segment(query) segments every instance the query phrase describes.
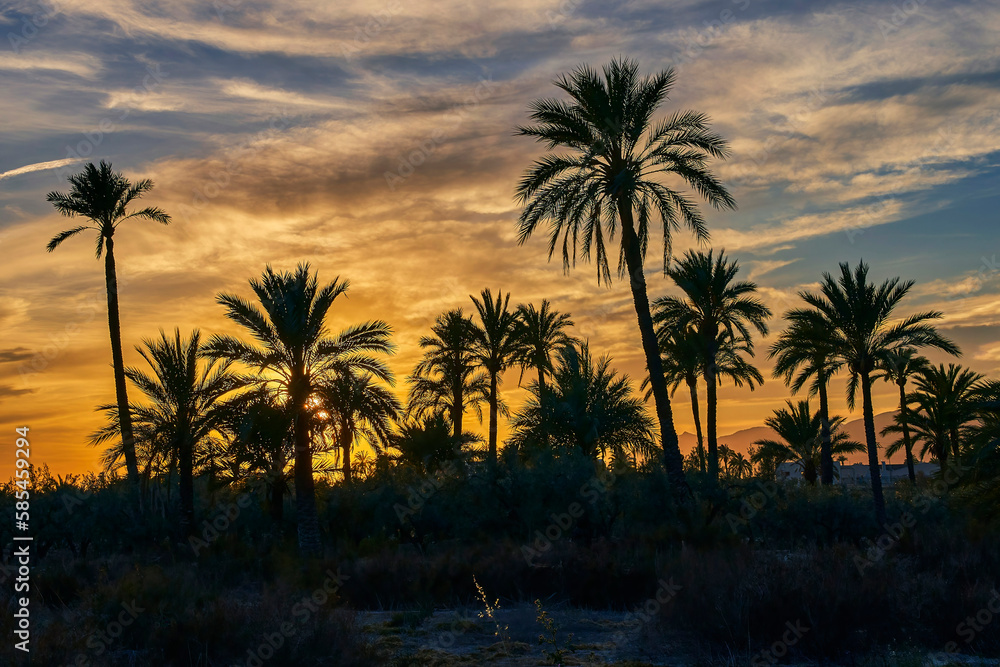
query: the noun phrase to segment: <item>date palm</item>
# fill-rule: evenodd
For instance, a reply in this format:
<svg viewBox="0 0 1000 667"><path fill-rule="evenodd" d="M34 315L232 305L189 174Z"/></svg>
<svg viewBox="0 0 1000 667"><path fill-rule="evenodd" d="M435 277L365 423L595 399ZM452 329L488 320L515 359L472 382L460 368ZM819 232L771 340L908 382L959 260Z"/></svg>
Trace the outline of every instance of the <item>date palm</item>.
<svg viewBox="0 0 1000 667"><path fill-rule="evenodd" d="M842 365L835 355L829 336L829 328L817 326L811 320L822 319L815 313L806 320L797 319L793 310L785 315L790 324L780 335L769 351L769 358L775 359L775 365L772 372L775 377L783 377L785 383L795 394L809 382L809 395L818 395L820 403L821 436L820 477L823 485L833 484L833 454L831 448L831 437L828 392L829 381Z"/></svg>
<svg viewBox="0 0 1000 667"><path fill-rule="evenodd" d="M700 414L697 383L702 374L703 366L700 341L691 329L679 329L669 326L661 326L657 332L661 356L661 362L666 382L672 397L682 383L688 388L697 440L696 452L699 470L706 473L707 457L705 450ZM648 375L643 381L641 388L646 391L644 398L648 401L652 394Z"/></svg>
<svg viewBox="0 0 1000 667"><path fill-rule="evenodd" d="M953 459L956 465L961 465L960 455L961 449L960 435L967 425L975 419L975 390L983 376L959 365L950 364L946 367L942 364L935 367L928 367L919 372L916 378L916 387L918 392L934 396L940 407L941 415L948 430L948 436L951 446Z"/></svg>
<svg viewBox="0 0 1000 667"><path fill-rule="evenodd" d="M518 322L516 335L522 345L517 359L523 372L528 369L536 370L540 395L544 396L546 376L553 372L553 356L564 347L576 344L576 340L565 331L574 325L570 315L553 310L548 300L543 300L540 308L536 308L534 304L520 304L517 309Z"/></svg>
<svg viewBox="0 0 1000 667"><path fill-rule="evenodd" d="M97 260L104 255L109 327L118 411L121 416L120 425L123 451L128 478L134 486L138 484L139 477L133 430L128 405L126 379L121 338L117 274L114 250L114 236L119 224L130 219L144 219L165 224L170 222L170 216L157 207L149 207L128 211L129 205L153 189L153 182L147 178L132 183L119 172L113 171L111 164L102 160L99 166L89 163L81 173L69 177L71 188L68 194L52 191L45 197L62 214L68 217L84 217L91 223L65 230L54 236L47 245L47 251L52 252L64 241L86 230L97 230L96 249Z"/></svg>
<svg viewBox="0 0 1000 667"><path fill-rule="evenodd" d="M481 404L487 400L490 386L485 375L477 368L474 347L476 336L476 326L459 308L446 312L437 318L432 329L433 335L421 337L419 345L425 352L409 379L410 386L408 398L407 415L418 419L435 414L443 409L449 413L454 437L460 440L464 435L464 414L467 408L472 407L481 421Z"/></svg>
<svg viewBox="0 0 1000 667"><path fill-rule="evenodd" d="M126 376L147 398L146 404L132 406L132 414L139 431L148 434L163 445L166 453L178 462L182 533L187 536L194 524L194 493L193 488L195 460L209 444L222 424L221 398L241 385L241 380L231 371L231 362L214 360L198 362L203 348L199 331L195 330L187 340L183 340L178 328L171 339L161 330L159 339L147 339L136 349L149 366L152 374L130 367L125 369ZM98 444L111 439L118 430L116 405L107 405L100 408L112 415L109 426L94 434L91 442Z"/></svg>
<svg viewBox="0 0 1000 667"><path fill-rule="evenodd" d="M331 422L335 424L338 443L341 451L343 476L346 482L352 482L352 446L359 436L376 448L389 443L394 423L401 412L401 406L394 392L386 386L377 382L370 373L356 373L348 370L328 379L321 380L317 392L320 407L328 414ZM388 385L394 385L390 374Z"/></svg>
<svg viewBox="0 0 1000 667"><path fill-rule="evenodd" d="M873 376L873 379L881 379L892 383L898 387L900 397L898 419L909 478L912 484L916 482L912 451L912 444L907 420L908 412L906 385L909 379L928 368L929 364L926 358L921 356L912 348L901 348L888 351L880 361L880 372Z"/></svg>
<svg viewBox="0 0 1000 667"><path fill-rule="evenodd" d="M810 484L815 484L820 460L822 436L822 416L818 413L812 413L807 399L794 404L790 401L786 401L787 407L775 410L773 414L765 420L765 424L776 432L784 442L771 439L762 439L752 443L760 449L754 453L757 460L771 459L778 464L789 460L797 462L802 469L804 479ZM839 429L844 421L844 417L834 416L830 420L830 448L834 455L864 452L866 447L861 443L850 440L849 435Z"/></svg>
<svg viewBox="0 0 1000 667"><path fill-rule="evenodd" d="M477 328L473 346L474 356L478 364L485 372L489 380L489 428L487 461L491 476L495 476L497 460L498 418L500 407L499 386L502 380L502 373L517 361L522 351L517 312L509 309L510 293L504 295L501 290L495 297L488 288L482 291L480 297L470 296L478 313L480 322Z"/></svg>
<svg viewBox="0 0 1000 667"><path fill-rule="evenodd" d="M518 134L533 137L550 149L563 149L535 161L522 178L515 193L523 208L518 221L518 242L523 245L540 225L547 226L549 258L560 247L565 269L575 264L578 246L584 259L596 260L598 281L610 284L609 247L618 233L618 275L629 280L647 367L651 380L666 470L678 497L689 493L648 300L644 268L652 223L663 225L663 271L670 260L673 234L684 224L702 241L708 238L707 226L691 195L678 185L685 184L716 208L735 209L736 202L707 166L711 158L723 159L730 154L726 141L709 129L707 115L691 111L679 112L656 122L654 116L676 82L673 68L643 78L635 61L616 58L599 72L585 65L557 79L554 84L568 95L570 100L540 99L531 104L532 125L518 128Z"/></svg>
<svg viewBox="0 0 1000 667"><path fill-rule="evenodd" d="M628 456L649 458L654 452L654 424L644 407L642 400L633 395L629 378L616 372L607 354L595 360L585 342L578 350L575 346L564 347L559 353L559 363L552 374L552 387L541 399L537 382L530 384L531 396L514 419L511 444L519 448L542 445L548 439L553 446L566 450L575 449L591 457L610 455L616 458Z"/></svg>
<svg viewBox="0 0 1000 667"><path fill-rule="evenodd" d="M870 282L868 276L869 266L861 260L853 272L847 263L840 263L840 274L838 278L824 272L819 293L805 292L800 294L809 307L792 311L792 317L828 329L835 357L845 365L849 373L847 398L849 407L854 408L858 388L862 393L863 415L876 520L879 526L885 525L885 505L881 481L871 390L873 373L877 371L882 360L890 350L903 347L934 347L952 354L959 354L958 347L936 331L930 321L942 317L940 312L926 311L895 321L894 312L915 283L911 280L903 282L898 278L887 279L880 286Z"/></svg>
<svg viewBox="0 0 1000 667"><path fill-rule="evenodd" d="M228 335L214 335L205 350L208 355L241 363L259 372L253 382L258 386L276 386L285 397L286 407L292 420L295 492L299 549L306 555L317 555L321 546L313 477L313 454L314 450L312 422L316 390L323 379L350 372L369 373L380 380L389 381L391 373L380 356L395 350L390 340L391 328L383 321L371 321L349 327L335 335L329 335L327 319L335 300L349 289L349 282L338 279L321 287L307 264L300 264L294 272L276 272L268 265L260 279L250 279L250 285L261 306L236 295L220 294L216 300L226 308L226 317L247 330L256 343L250 343Z"/></svg>
<svg viewBox="0 0 1000 667"><path fill-rule="evenodd" d="M714 250L706 252L690 251L669 270L669 275L683 292L683 297L664 296L654 301L654 321L663 326L692 330L700 341L703 357L703 375L706 384L708 460L708 471L713 480L718 478L719 463L717 448L717 388L720 377L720 358L725 355L736 373L730 375L738 385L748 382L753 390L753 381L763 382L759 372L742 358L741 353L753 355L752 329L765 336L768 332L767 321L772 312L757 298L757 285L751 281L737 281L739 262L727 260L724 250L715 257Z"/></svg>

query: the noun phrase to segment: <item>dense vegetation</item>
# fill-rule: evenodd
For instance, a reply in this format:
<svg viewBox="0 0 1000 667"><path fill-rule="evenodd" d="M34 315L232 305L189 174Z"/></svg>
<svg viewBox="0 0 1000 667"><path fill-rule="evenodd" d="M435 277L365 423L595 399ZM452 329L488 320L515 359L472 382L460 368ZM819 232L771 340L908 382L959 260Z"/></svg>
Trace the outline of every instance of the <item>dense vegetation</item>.
<svg viewBox="0 0 1000 667"><path fill-rule="evenodd" d="M671 256L671 236L685 224L703 241L709 232L690 195L661 183L661 176L686 184L715 207L732 210L736 202L707 167L729 151L699 112L652 119L674 82L671 70L643 79L634 63L620 59L599 72L583 67L556 82L571 100L538 100L522 133L560 150L534 163L518 187L520 241L547 226L550 255L560 247L568 269L579 251L597 263L599 280L611 282L608 244L619 238L619 273L631 287L648 372L640 387L573 332L574 321L554 303L516 303L509 293L487 289L441 314L420 342L423 356L397 394L392 327L382 320L342 323L335 306L351 285L345 278L322 282L306 263L287 273L267 267L246 293L219 294L218 303L239 334L162 333L138 345L144 367L123 366L112 236L130 217L170 222L159 208L128 209L153 183L131 183L104 161L71 178L71 192L48 195L59 211L90 222L53 237L48 250L87 228L98 231L98 257L104 251L117 396L90 442L105 448L103 473L55 479L43 468L4 486L1 502L12 513L17 493L29 492L35 519L36 660L50 664L160 664L252 664L261 639L280 631L279 664L430 664L443 659L428 642L416 654L359 625L357 610L405 610L416 628L436 608L518 601L626 611L658 599L666 581L673 592L635 630L666 648L683 640L687 657L709 660L728 650L731 661L878 656L894 651L1000 653L1000 631L976 613L1000 611L1000 525L994 516L1000 481L1000 384L955 364L932 366L919 352L930 347L958 356L960 350L932 326L942 313L905 310L911 280L870 281L868 264L842 264L786 314L771 354L776 378L819 399L791 401L765 420L781 439L760 441L745 455L718 443L718 385L729 381L750 391L765 381L754 361L756 338L767 334L775 319L733 257L713 248ZM910 482L883 490L871 390L877 380L899 387L898 416L885 432L910 463ZM643 269L654 217L663 225L663 267L673 291L650 300ZM829 414L828 391L843 377L850 408L860 394L866 442L853 442L841 430L844 417ZM699 444L684 459L674 429L670 397L682 384L690 394ZM853 451L868 453L871 485L865 490L838 485L834 460ZM547 660L580 663L587 647L555 648L557 630L540 605L539 623L551 637ZM522 406L508 405L502 386L516 374L531 396ZM802 468L802 480L778 485L773 472L786 461ZM924 457L940 464L936 478L916 477L911 462ZM789 624L809 629L776 653ZM473 415L486 425L485 439L468 429ZM500 420L507 420L512 435L500 443Z"/></svg>

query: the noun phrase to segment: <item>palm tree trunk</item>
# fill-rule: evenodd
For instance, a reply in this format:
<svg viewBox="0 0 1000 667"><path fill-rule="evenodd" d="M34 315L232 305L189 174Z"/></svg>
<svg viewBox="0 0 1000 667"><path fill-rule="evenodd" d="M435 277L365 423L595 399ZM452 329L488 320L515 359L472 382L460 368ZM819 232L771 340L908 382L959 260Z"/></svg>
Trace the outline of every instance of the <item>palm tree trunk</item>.
<svg viewBox="0 0 1000 667"><path fill-rule="evenodd" d="M498 421L498 379L496 373L491 373L490 381L489 416L488 466L491 479L496 479L497 457Z"/></svg>
<svg viewBox="0 0 1000 667"><path fill-rule="evenodd" d="M824 485L832 485L833 481L833 468L832 449L827 389L825 377L819 379L819 390L821 425L821 445L820 468L821 483Z"/></svg>
<svg viewBox="0 0 1000 667"><path fill-rule="evenodd" d="M886 524L885 504L882 486L878 456L878 444L876 440L871 389L871 383L868 371L862 371L861 376L861 381L863 396L863 414L869 462L870 474L875 512L877 524L881 527Z"/></svg>
<svg viewBox="0 0 1000 667"><path fill-rule="evenodd" d="M957 428L951 427L949 431L949 437L951 441L952 449L952 457L956 468L960 468L960 451L959 438Z"/></svg>
<svg viewBox="0 0 1000 667"><path fill-rule="evenodd" d="M538 388L538 402L542 418L540 426L542 442L547 449L549 445L548 425L545 419L545 388L544 371L541 365L537 368Z"/></svg>
<svg viewBox="0 0 1000 667"><path fill-rule="evenodd" d="M121 338L118 292L113 238L109 236L105 240L106 249L105 264L109 327L111 340L116 393L123 449L128 479L133 486L138 489L139 476L131 416L129 408Z"/></svg>
<svg viewBox="0 0 1000 667"><path fill-rule="evenodd" d="M294 468L298 545L301 553L306 556L318 556L321 549L319 525L315 497L310 436L306 403L308 392L301 386L305 380L300 375L292 378L290 384L291 396L295 409L295 417L293 425L293 433L295 444L295 464Z"/></svg>
<svg viewBox="0 0 1000 667"><path fill-rule="evenodd" d="M181 520L180 524L182 535L187 536L194 525L193 473L193 444L190 437L185 435L180 438L179 445L179 489L181 509Z"/></svg>
<svg viewBox="0 0 1000 667"><path fill-rule="evenodd" d="M708 459L708 472L711 479L717 481L719 477L719 465L717 435L717 394L716 367L714 359L710 359L706 365L704 372L707 388L706 396L707 406L706 416L707 424Z"/></svg>
<svg viewBox="0 0 1000 667"><path fill-rule="evenodd" d="M695 376L686 380L690 391L692 410L697 440L697 449L700 471L706 473L706 454L704 445L697 389L697 380Z"/></svg>
<svg viewBox="0 0 1000 667"><path fill-rule="evenodd" d="M352 480L352 472L351 453L354 434L347 418L342 420L341 442L342 446L344 481L350 483Z"/></svg>
<svg viewBox="0 0 1000 667"><path fill-rule="evenodd" d="M454 371L455 375L452 388L452 411L453 432L456 443L461 442L461 438L463 434L464 399L463 376L462 372L461 361L457 352L454 359L455 367Z"/></svg>
<svg viewBox="0 0 1000 667"><path fill-rule="evenodd" d="M912 450L912 444L909 432L907 418L907 404L905 392L905 383L899 383L900 397L900 418L909 480L914 484L916 483L915 472Z"/></svg>
<svg viewBox="0 0 1000 667"><path fill-rule="evenodd" d="M691 493L683 472L683 461L672 416L672 410L661 362L658 343L652 319L643 270L643 259L634 227L633 215L630 202L620 198L617 204L622 228L622 244L636 313L660 430L661 445L663 449L665 468L675 496L680 499L689 497Z"/></svg>

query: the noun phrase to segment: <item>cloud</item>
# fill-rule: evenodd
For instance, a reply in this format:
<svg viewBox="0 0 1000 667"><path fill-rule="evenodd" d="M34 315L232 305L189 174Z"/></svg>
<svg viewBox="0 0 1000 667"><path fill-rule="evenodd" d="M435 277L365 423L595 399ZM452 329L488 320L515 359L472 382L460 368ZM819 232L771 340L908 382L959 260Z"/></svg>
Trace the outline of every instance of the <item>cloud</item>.
<svg viewBox="0 0 1000 667"><path fill-rule="evenodd" d="M26 347L19 346L5 350L0 350L0 363L8 363L27 360L33 357L34 353Z"/></svg>
<svg viewBox="0 0 1000 667"><path fill-rule="evenodd" d="M80 162L84 159L81 158L71 158L31 164L27 165L0 173L0 181L9 178L23 174L46 170L55 169Z"/></svg>

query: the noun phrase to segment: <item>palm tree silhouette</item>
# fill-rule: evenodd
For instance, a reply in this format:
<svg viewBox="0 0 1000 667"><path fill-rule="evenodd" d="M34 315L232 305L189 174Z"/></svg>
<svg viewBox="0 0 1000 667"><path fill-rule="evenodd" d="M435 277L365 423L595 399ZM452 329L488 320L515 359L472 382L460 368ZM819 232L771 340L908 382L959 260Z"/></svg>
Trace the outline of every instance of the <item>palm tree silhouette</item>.
<svg viewBox="0 0 1000 667"><path fill-rule="evenodd" d="M730 375L739 386L746 380L752 389L754 380L760 383L763 379L759 372L741 358L740 353L753 354L751 327L764 336L769 331L766 322L772 312L756 297L757 285L750 281L734 281L740 267L736 261L728 261L723 250L716 258L713 250L708 252L690 251L669 270L669 274L684 293L684 298L665 296L654 301L654 320L662 326L693 330L700 341L703 358L703 375L706 384L707 413L708 471L712 479L718 479L717 424L717 389L720 373L720 356L725 356L735 372Z"/></svg>
<svg viewBox="0 0 1000 667"><path fill-rule="evenodd" d="M607 243L620 231L619 276L628 276L652 387L666 468L676 495L689 494L651 315L643 267L654 216L659 217L663 230L663 267L666 271L672 248L672 235L682 223L691 228L700 241L709 238L705 222L689 194L661 182L664 176L678 177L716 208L735 209L735 200L707 167L708 159L728 157L727 142L709 130L706 115L685 110L656 123L651 119L674 85L674 70L667 69L649 77L640 77L636 61L616 58L599 72L585 65L556 80L555 85L570 96L570 100L542 99L531 104L533 126L519 127L518 134L534 137L549 149L564 147L566 154L550 154L536 161L526 172L516 190L517 199L524 207L519 219L518 243L523 245L541 223L549 224L548 257L561 245L564 269L575 263L578 244L585 260L596 259L599 282L611 283Z"/></svg>
<svg viewBox="0 0 1000 667"><path fill-rule="evenodd" d="M189 534L194 524L194 493L193 486L196 457L211 443L223 422L220 399L241 385L241 379L231 372L231 362L212 359L205 363L198 363L203 349L199 330L194 330L189 339L183 340L178 328L171 339L161 330L159 339L145 339L137 350L150 367L152 375L131 367L125 369L126 377L147 397L148 403L144 405L133 405L131 411L138 430L162 445L163 452L178 463L181 512L180 527L183 535ZM118 429L118 410L116 405L106 405L99 408L110 414L109 424L92 436L92 442L97 445L113 438ZM116 455L121 451L114 447Z"/></svg>
<svg viewBox="0 0 1000 667"><path fill-rule="evenodd" d="M394 423L401 411L401 404L393 391L382 385L369 373L358 374L351 371L345 371L329 379L321 380L316 391L320 401L320 407L326 411L337 426L338 443L341 450L343 475L346 482L352 481L352 446L358 435L375 447L389 443Z"/></svg>
<svg viewBox="0 0 1000 667"><path fill-rule="evenodd" d="M697 387L698 378L703 374L703 357L700 341L692 329L680 329L662 324L657 330L662 366L666 382L672 397L682 383L686 385L689 392L697 442L696 450L699 470L706 473L707 457L704 444ZM652 395L648 374L640 388L646 391L644 397L647 402Z"/></svg>
<svg viewBox="0 0 1000 667"><path fill-rule="evenodd" d="M575 449L588 456L595 457L610 454L614 457L650 457L654 451L654 423L646 411L641 399L633 395L629 378L616 372L611 366L611 358L605 355L596 360L592 356L587 343L580 347L568 346L559 351L559 363L552 374L552 384L544 399L540 398L538 382L533 382L529 388L532 394L514 420L511 444L519 449L544 446L547 437L553 445L568 450Z"/></svg>
<svg viewBox="0 0 1000 667"><path fill-rule="evenodd" d="M245 328L260 345L248 343L229 335L214 335L205 349L208 355L240 362L259 371L252 382L258 386L275 385L287 396L287 408L291 417L294 442L294 473L299 547L304 555L317 555L321 546L314 487L312 422L316 389L323 379L350 372L368 373L388 383L392 376L386 364L374 355L390 354L394 349L390 340L391 328L382 321L370 321L350 327L331 337L327 330L327 316L336 299L347 291L350 282L337 279L321 288L306 262L291 272L276 272L268 265L259 280L251 279L250 284L262 308L236 295L220 294L216 300L226 308L226 317Z"/></svg>
<svg viewBox="0 0 1000 667"><path fill-rule="evenodd" d="M776 359L772 373L774 377L783 377L786 385L796 394L810 379L809 395L818 395L820 403L821 429L820 477L823 485L833 484L833 453L831 449L831 438L828 393L828 386L830 379L842 365L835 355L829 332L831 328L815 326L814 320L821 316L814 312L806 321L796 317L795 310L784 315L790 324L780 335L769 351L769 358Z"/></svg>
<svg viewBox="0 0 1000 667"><path fill-rule="evenodd" d="M481 298L470 296L479 315L480 323L476 330L473 347L474 356L478 364L485 372L489 380L489 428L487 461L491 476L495 476L497 459L499 396L499 386L502 380L502 373L516 361L521 353L522 347L519 333L517 312L509 309L510 293L504 295L502 291L494 298L488 287L481 292Z"/></svg>
<svg viewBox="0 0 1000 667"><path fill-rule="evenodd" d="M919 372L916 379L917 392L934 396L940 408L941 417L947 427L948 437L952 450L951 454L956 465L961 465L960 455L961 451L960 433L964 430L964 426L975 419L975 390L983 376L959 365L949 364L947 368L942 364L935 367L928 367Z"/></svg>
<svg viewBox="0 0 1000 667"><path fill-rule="evenodd" d="M467 408L472 407L481 420L480 404L488 399L489 387L485 374L478 371L473 347L476 336L476 328L470 317L465 317L461 309L453 309L439 316L432 328L433 335L421 337L419 345L426 352L409 378L410 387L407 404L407 415L420 419L444 409L448 411L454 431L453 436L460 439L464 436L464 413Z"/></svg>
<svg viewBox="0 0 1000 667"><path fill-rule="evenodd" d="M773 414L765 420L765 424L777 432L784 442L768 439L757 440L753 444L759 447L755 454L756 459L772 458L779 464L788 460L797 461L802 469L804 478L810 485L815 483L820 462L822 435L822 416L818 413L812 414L807 399L794 404L790 401L786 401L787 408L776 409ZM845 418L834 415L830 420L831 441L830 448L834 455L843 455L865 451L865 446L861 443L850 440L847 433L840 431Z"/></svg>
<svg viewBox="0 0 1000 667"><path fill-rule="evenodd" d="M871 392L872 376L889 350L904 347L935 347L952 354L959 354L958 346L939 334L929 321L943 316L938 311L925 311L893 323L893 312L915 283L911 281L901 282L899 277L888 279L878 286L868 281L869 266L861 260L853 272L847 263L840 263L840 275L838 279L824 272L819 294L804 291L801 295L809 307L792 311L792 316L820 328L827 327L835 356L847 367L850 374L847 396L849 408L853 409L859 385L862 393L863 414L876 521L880 527L885 524L885 505L881 481Z"/></svg>
<svg viewBox="0 0 1000 667"><path fill-rule="evenodd" d="M60 213L68 217L82 216L92 224L78 226L55 235L47 245L47 251L52 252L64 241L86 230L97 230L96 256L98 260L104 254L109 327L111 341L118 413L121 417L120 423L123 452L129 481L137 488L139 477L133 430L128 405L127 389L122 347L117 278L114 251L114 235L117 228L123 221L134 218L146 219L165 224L170 223L170 216L157 207L148 207L129 212L127 206L153 189L153 182L146 178L133 184L119 172L114 172L110 163L102 160L99 166L89 163L81 173L69 177L71 188L69 193L49 192L46 197Z"/></svg>
<svg viewBox="0 0 1000 667"><path fill-rule="evenodd" d="M576 344L576 339L566 333L566 329L575 325L570 315L553 310L548 300L543 300L540 308L536 308L534 304L520 304L517 309L518 322L516 335L522 345L517 360L523 371L530 368L537 372L537 380L541 397L544 398L546 376L553 372L553 356L564 347Z"/></svg>
<svg viewBox="0 0 1000 667"><path fill-rule="evenodd" d="M898 387L900 398L898 418L909 478L912 484L916 482L912 451L912 445L907 420L908 410L906 388L907 381L912 377L928 368L930 363L913 348L901 348L888 351L880 361L879 365L880 371L873 376L873 380L881 379L894 384Z"/></svg>

